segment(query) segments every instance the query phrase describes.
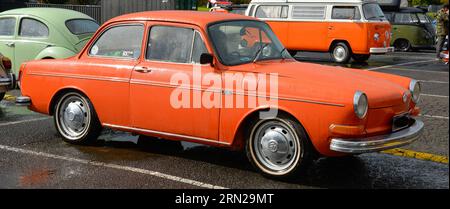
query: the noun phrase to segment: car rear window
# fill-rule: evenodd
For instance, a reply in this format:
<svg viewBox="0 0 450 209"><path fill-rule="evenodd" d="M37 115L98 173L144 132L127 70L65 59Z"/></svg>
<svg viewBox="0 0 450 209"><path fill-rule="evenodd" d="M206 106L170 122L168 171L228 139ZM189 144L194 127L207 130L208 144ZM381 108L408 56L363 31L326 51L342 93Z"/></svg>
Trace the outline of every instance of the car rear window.
<svg viewBox="0 0 450 209"><path fill-rule="evenodd" d="M66 21L66 25L69 30L72 34L79 35L83 34L92 33L96 32L99 27L99 26L95 21L87 19L72 19L74 20L70 20Z"/></svg>

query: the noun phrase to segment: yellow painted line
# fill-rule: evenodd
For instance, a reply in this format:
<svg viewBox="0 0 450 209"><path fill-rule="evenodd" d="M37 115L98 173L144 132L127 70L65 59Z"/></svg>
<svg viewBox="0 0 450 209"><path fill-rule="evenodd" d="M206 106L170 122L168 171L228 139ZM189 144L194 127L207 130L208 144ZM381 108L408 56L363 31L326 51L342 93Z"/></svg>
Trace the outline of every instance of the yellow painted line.
<svg viewBox="0 0 450 209"><path fill-rule="evenodd" d="M436 155L428 153L419 152L410 150L402 149L396 148L398 149L394 149L383 151L380 153L388 154L396 156L406 157L409 158L413 158L421 160L430 161L444 164L448 164L449 162L448 157L444 156Z"/></svg>
<svg viewBox="0 0 450 209"><path fill-rule="evenodd" d="M8 94L7 93L3 99L10 101L15 101L16 97Z"/></svg>

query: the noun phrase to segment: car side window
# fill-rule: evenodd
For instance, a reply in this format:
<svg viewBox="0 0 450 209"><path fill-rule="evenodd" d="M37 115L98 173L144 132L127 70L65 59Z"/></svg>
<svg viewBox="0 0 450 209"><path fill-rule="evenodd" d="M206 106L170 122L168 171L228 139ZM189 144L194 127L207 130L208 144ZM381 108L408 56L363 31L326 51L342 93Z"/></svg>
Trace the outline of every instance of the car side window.
<svg viewBox="0 0 450 209"><path fill-rule="evenodd" d="M137 59L141 54L142 43L144 31L144 25L122 25L120 26L115 26L105 31L97 40L90 50L88 55L104 57L126 58Z"/></svg>
<svg viewBox="0 0 450 209"><path fill-rule="evenodd" d="M200 33L196 31L194 34L194 40L192 52L192 62L195 63L200 63L200 58L201 54L206 53L208 53L206 46L201 37Z"/></svg>
<svg viewBox="0 0 450 209"><path fill-rule="evenodd" d="M47 26L43 23L35 19L27 18L23 18L21 21L19 31L19 36L26 37L39 38L48 37L49 35L49 30Z"/></svg>
<svg viewBox="0 0 450 209"><path fill-rule="evenodd" d="M15 29L16 19L14 18L0 18L0 36L12 36L14 35Z"/></svg>
<svg viewBox="0 0 450 209"><path fill-rule="evenodd" d="M288 14L288 6L259 6L256 11L256 13L255 17L260 18L287 18Z"/></svg>
<svg viewBox="0 0 450 209"><path fill-rule="evenodd" d="M180 63L187 63L191 62L191 56L193 44L194 29L176 27L170 26L152 26L149 37L147 54L146 57L149 60Z"/></svg>
<svg viewBox="0 0 450 209"><path fill-rule="evenodd" d="M335 6L337 7L333 7L332 14L332 19L349 20L360 20L361 18L361 16L358 7L350 6Z"/></svg>

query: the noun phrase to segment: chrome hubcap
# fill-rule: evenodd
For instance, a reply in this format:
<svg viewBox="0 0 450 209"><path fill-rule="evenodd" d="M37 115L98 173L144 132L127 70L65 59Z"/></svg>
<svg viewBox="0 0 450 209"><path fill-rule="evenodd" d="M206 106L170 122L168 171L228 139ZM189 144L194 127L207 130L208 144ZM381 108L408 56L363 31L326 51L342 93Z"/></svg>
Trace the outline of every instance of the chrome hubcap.
<svg viewBox="0 0 450 209"><path fill-rule="evenodd" d="M256 155L260 162L266 167L272 170L276 171L280 171L284 170L288 168L292 165L295 160L295 157L297 153L297 145L296 141L294 137L294 132L286 125L278 121L270 121L261 125L258 129L254 136L255 137L253 146L255 150Z"/></svg>
<svg viewBox="0 0 450 209"><path fill-rule="evenodd" d="M346 52L345 48L341 46L339 46L335 48L333 53L336 60L339 61L343 61L345 58L347 53Z"/></svg>
<svg viewBox="0 0 450 209"><path fill-rule="evenodd" d="M88 125L90 119L89 110L85 102L80 98L76 96L71 96L64 100L60 106L58 119L59 125L63 135L68 139L75 140L84 135L87 130Z"/></svg>

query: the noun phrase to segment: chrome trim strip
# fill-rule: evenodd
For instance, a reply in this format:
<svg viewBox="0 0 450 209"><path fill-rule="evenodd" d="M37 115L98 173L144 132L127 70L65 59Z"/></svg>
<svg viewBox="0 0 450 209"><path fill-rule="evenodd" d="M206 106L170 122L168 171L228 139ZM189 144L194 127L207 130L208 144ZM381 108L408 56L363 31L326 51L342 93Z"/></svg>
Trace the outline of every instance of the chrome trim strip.
<svg viewBox="0 0 450 209"><path fill-rule="evenodd" d="M374 152L400 147L409 144L418 139L423 131L424 124L421 120L416 120L414 124L408 128L402 130L397 132L393 132L389 134L382 135L365 138L347 139L337 138L331 139L330 149L338 152L356 154Z"/></svg>
<svg viewBox="0 0 450 209"><path fill-rule="evenodd" d="M26 74L29 74L27 75L40 76L59 77L69 78L80 79L94 80L105 81L119 82L128 83L129 81L129 79L125 78L111 77L107 77L91 76L83 75L71 74L67 74L49 73L35 73L31 72Z"/></svg>
<svg viewBox="0 0 450 209"><path fill-rule="evenodd" d="M142 85L155 86L166 88L182 88L191 90L202 91L212 92L217 93L221 93L224 95L232 95L230 94L225 94L225 92L229 90L209 89L196 88L184 86L178 86L169 84L153 82L141 80L130 80L122 78L112 78L92 76L77 75L63 74L36 73L28 73L29 75L40 76L60 77L64 77L78 79L98 80L103 81L121 82L126 83L130 82L132 84ZM341 107L346 107L342 104L323 102L310 100L294 98L282 97L271 97L245 93L241 92L234 92L233 90L232 94L235 95L240 95L257 97L270 99L275 100L283 100L288 101L308 103L315 104L332 106Z"/></svg>
<svg viewBox="0 0 450 209"><path fill-rule="evenodd" d="M172 137L176 137L183 138L196 141L212 143L224 145L231 146L231 144L226 142L222 142L210 139L203 138L191 136L176 134L158 131L129 127L125 126L115 125L104 123L103 122L103 126L104 126L112 128L129 130L134 131L144 132L154 134L167 136Z"/></svg>

